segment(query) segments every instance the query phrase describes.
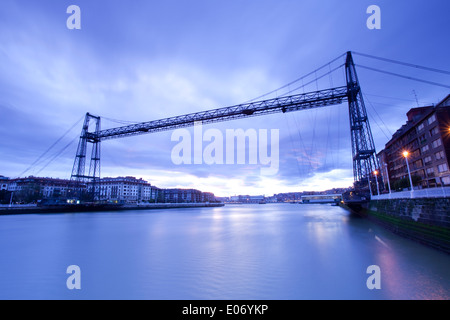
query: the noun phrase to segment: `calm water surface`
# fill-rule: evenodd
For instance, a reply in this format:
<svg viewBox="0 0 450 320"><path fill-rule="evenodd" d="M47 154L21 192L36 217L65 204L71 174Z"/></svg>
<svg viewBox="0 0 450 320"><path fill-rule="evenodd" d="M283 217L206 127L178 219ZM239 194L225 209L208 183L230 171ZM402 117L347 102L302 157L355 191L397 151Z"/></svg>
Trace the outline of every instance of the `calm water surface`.
<svg viewBox="0 0 450 320"><path fill-rule="evenodd" d="M350 214L342 208L325 205L268 204L264 205L229 205L219 208L202 208L71 214L0 216L0 299L276 299L450 299L450 256L393 234L367 220ZM81 290L68 290L66 286L68 265L78 265L81 270ZM366 272L369 265L379 265L381 272L381 290L369 290L365 284L369 276Z"/></svg>

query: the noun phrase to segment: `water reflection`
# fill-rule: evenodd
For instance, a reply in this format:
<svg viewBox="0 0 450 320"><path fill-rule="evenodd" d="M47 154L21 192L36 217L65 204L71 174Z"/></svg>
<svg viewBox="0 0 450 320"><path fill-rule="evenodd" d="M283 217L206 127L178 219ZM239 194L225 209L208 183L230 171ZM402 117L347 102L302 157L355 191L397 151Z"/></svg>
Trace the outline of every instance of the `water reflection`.
<svg viewBox="0 0 450 320"><path fill-rule="evenodd" d="M267 204L230 206L220 208L157 210L120 213L96 213L65 215L36 215L0 217L0 299L20 298L93 299L251 299L448 299L450 295L450 256L399 237L366 220L350 214L341 208L322 205ZM65 287L65 268L72 264L80 265L83 276L83 288L79 293L69 292ZM367 269L371 265L379 265L381 270L381 290L370 290L366 287Z"/></svg>

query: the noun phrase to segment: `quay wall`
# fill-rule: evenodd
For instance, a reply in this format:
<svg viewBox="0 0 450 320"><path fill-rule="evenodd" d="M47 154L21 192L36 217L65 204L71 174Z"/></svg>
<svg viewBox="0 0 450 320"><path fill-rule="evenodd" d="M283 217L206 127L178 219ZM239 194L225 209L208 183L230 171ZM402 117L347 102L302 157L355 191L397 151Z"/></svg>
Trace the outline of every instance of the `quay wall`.
<svg viewBox="0 0 450 320"><path fill-rule="evenodd" d="M155 203L157 204L133 205L109 206L93 205L78 205L56 206L38 206L34 205L16 206L11 207L5 206L0 207L0 215L30 214L49 214L66 213L89 212L114 211L146 210L159 209L188 208L215 207L220 207L225 205L222 203Z"/></svg>
<svg viewBox="0 0 450 320"><path fill-rule="evenodd" d="M363 215L369 219L385 227L395 233L435 248L450 254L450 198L443 198L422 198L410 199L412 198L395 199L371 200L363 211Z"/></svg>

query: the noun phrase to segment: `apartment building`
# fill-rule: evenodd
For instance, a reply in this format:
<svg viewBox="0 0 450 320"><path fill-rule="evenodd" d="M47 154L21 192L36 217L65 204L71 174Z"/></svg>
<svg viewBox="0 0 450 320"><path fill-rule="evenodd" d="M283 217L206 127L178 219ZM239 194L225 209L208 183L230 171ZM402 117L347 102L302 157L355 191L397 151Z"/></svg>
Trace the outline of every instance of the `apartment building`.
<svg viewBox="0 0 450 320"><path fill-rule="evenodd" d="M409 179L408 175L407 162L409 164L411 175L416 188L430 188L444 185L445 186L450 185L450 173L449 169L450 149L450 94L436 106L431 106L415 108L410 109L407 114L408 121L395 133L390 141L385 145L385 149L380 151L378 155L380 162L383 181L387 181L387 175L391 184L404 179Z"/></svg>
<svg viewBox="0 0 450 320"><path fill-rule="evenodd" d="M7 188L7 190L14 193L14 198L18 201L31 201L48 198L65 198L70 197L70 192L74 189L75 185L72 181L65 179L49 178L29 176L30 177L10 179Z"/></svg>
<svg viewBox="0 0 450 320"><path fill-rule="evenodd" d="M158 197L158 193L162 191L141 178L138 179L134 177L128 176L126 177L102 178L100 184L100 199L104 200L121 202L134 203L145 201L155 201Z"/></svg>
<svg viewBox="0 0 450 320"><path fill-rule="evenodd" d="M0 191L5 190L5 191L8 190L9 178L2 176L0 176Z"/></svg>

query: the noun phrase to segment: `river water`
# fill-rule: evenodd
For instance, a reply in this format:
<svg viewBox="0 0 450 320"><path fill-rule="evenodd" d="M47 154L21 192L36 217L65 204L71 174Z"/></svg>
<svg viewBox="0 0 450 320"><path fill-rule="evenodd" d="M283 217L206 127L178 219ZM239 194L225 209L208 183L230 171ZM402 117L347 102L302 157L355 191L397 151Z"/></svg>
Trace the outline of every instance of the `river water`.
<svg viewBox="0 0 450 320"><path fill-rule="evenodd" d="M262 205L227 205L223 207L92 213L0 216L0 299L129 299L234 300L365 299L450 299L450 256L396 235L365 219L352 215L342 208L328 205L266 204ZM72 275L67 273L67 268L72 265L80 267L73 283L80 283L81 289L68 290L66 281ZM367 278L376 276L374 281L381 285L380 289L368 289ZM367 268L373 265L379 266L379 273L368 273Z"/></svg>

